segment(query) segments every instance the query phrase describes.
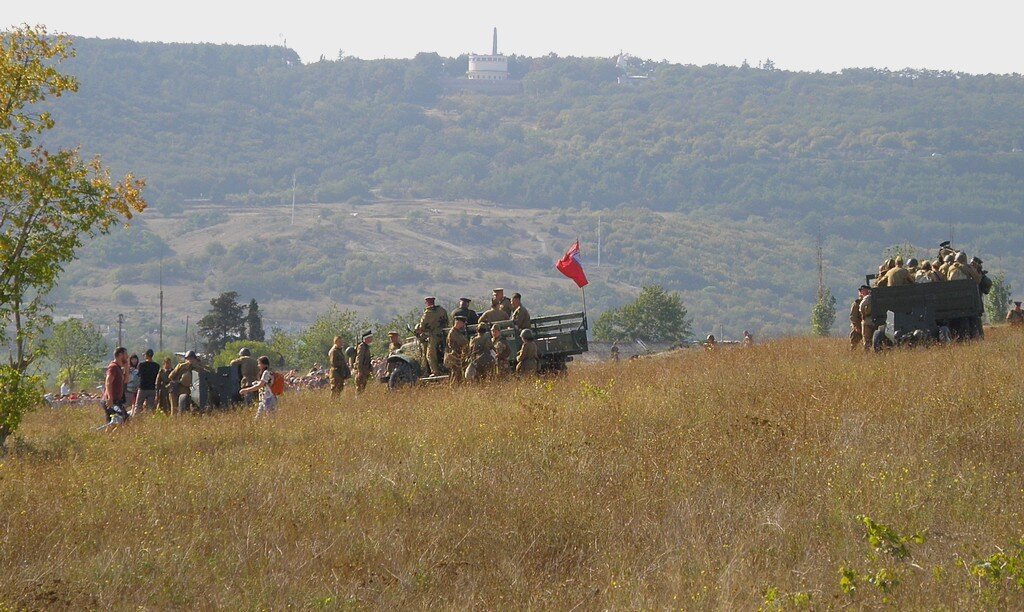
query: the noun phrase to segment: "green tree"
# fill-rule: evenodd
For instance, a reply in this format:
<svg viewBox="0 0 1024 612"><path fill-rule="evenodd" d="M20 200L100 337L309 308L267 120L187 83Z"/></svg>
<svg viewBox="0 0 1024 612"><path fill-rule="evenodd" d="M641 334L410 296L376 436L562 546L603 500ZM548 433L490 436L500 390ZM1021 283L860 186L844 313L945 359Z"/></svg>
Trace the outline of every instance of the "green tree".
<svg viewBox="0 0 1024 612"><path fill-rule="evenodd" d="M210 354L215 355L221 352L227 343L244 337L246 320L245 315L245 307L237 302L238 292L230 291L221 294L216 298L210 300L211 308L208 314L198 321L199 334L206 340L205 351Z"/></svg>
<svg viewBox="0 0 1024 612"><path fill-rule="evenodd" d="M73 318L56 325L43 345L44 353L58 365L60 380L66 380L73 389L80 379L91 374L107 355L109 350L107 342L92 323Z"/></svg>
<svg viewBox="0 0 1024 612"><path fill-rule="evenodd" d="M829 288L825 287L819 291L817 302L812 310L811 322L814 335L822 337L829 335L834 324L836 316L836 300Z"/></svg>
<svg viewBox="0 0 1024 612"><path fill-rule="evenodd" d="M1000 272L1001 273L991 276L992 286L989 292L985 297L985 310L990 323L1001 323L1005 321L1009 309L1012 292L1012 288L1010 284L1006 279L1004 273Z"/></svg>
<svg viewBox="0 0 1024 612"><path fill-rule="evenodd" d="M354 345L356 337L361 329L369 327L369 323L353 311L339 309L337 306L333 306L327 312L318 317L315 323L297 335L296 362L288 364L294 367L307 368L316 363L322 364L326 361L328 352L333 344L333 339L335 335L343 336L345 345Z"/></svg>
<svg viewBox="0 0 1024 612"><path fill-rule="evenodd" d="M110 173L98 157L85 161L77 149L48 150L39 143L56 124L50 112L39 108L41 103L77 90L77 80L59 71L59 64L74 54L70 40L64 35L50 35L43 26L26 26L0 31L0 344L12 345L8 362L0 372L0 446L19 424L24 411L40 400L40 378L26 374L34 359L39 336L49 323L50 304L46 301L65 265L74 259L83 241L111 231L117 225L147 207L141 193L145 183L129 174L121 182L111 182Z"/></svg>
<svg viewBox="0 0 1024 612"><path fill-rule="evenodd" d="M604 341L640 340L646 342L684 342L692 337L691 321L679 295L675 293L668 293L660 285L644 286L636 301L619 308L607 311L600 316L594 327L594 339Z"/></svg>
<svg viewBox="0 0 1024 612"><path fill-rule="evenodd" d="M252 340L262 342L266 340L262 318L257 301L254 297L249 303L246 315L246 336L248 340Z"/></svg>

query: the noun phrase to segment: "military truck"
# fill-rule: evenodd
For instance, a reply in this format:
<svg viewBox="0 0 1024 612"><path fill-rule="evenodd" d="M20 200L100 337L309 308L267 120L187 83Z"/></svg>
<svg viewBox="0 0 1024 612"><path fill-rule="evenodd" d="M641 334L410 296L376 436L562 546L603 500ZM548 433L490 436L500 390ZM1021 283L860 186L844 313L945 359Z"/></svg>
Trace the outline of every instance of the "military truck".
<svg viewBox="0 0 1024 612"><path fill-rule="evenodd" d="M874 287L871 292L872 324L877 328L872 339L872 347L876 352L894 346L926 345L936 342L946 343L956 340L984 337L980 321L984 310L979 284L971 279L950 281L911 284L893 287ZM868 285L875 275L867 275Z"/></svg>
<svg viewBox="0 0 1024 612"><path fill-rule="evenodd" d="M587 332L588 328L586 315L583 311L535 318L530 322L539 351L540 373L564 372L574 356L588 352ZM378 380L393 390L419 382L426 383L448 380L447 372L433 376L426 376L425 342L414 336L388 355L385 366L378 373ZM503 321L492 324L502 329L502 336L509 344L512 356L510 364L514 369L516 356L522 343L511 321ZM466 328L470 338L477 333L478 325L470 325Z"/></svg>

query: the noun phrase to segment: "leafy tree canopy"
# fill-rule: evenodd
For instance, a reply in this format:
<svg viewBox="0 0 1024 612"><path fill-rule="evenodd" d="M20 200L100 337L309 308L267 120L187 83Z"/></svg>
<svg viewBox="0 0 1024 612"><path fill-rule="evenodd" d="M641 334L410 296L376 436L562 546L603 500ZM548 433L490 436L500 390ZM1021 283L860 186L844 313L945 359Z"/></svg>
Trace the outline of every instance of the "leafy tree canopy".
<svg viewBox="0 0 1024 612"><path fill-rule="evenodd" d="M619 308L607 311L600 316L594 327L594 339L606 341L640 340L644 342L685 342L692 338L691 322L679 295L675 293L668 293L660 285L644 286L636 301Z"/></svg>

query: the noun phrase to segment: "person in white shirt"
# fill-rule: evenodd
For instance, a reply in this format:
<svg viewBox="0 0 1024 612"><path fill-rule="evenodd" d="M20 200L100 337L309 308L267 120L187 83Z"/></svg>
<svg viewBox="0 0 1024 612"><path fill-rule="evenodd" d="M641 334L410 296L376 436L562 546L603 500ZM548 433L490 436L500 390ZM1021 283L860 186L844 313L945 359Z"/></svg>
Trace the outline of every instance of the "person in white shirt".
<svg viewBox="0 0 1024 612"><path fill-rule="evenodd" d="M240 390L240 394L247 395L255 392L259 392L259 402L256 414L256 419L259 419L261 415L273 416L277 408L277 398L272 391L271 387L273 380L273 374L269 368L270 360L266 355L259 357L258 362L259 373L256 382L250 386Z"/></svg>

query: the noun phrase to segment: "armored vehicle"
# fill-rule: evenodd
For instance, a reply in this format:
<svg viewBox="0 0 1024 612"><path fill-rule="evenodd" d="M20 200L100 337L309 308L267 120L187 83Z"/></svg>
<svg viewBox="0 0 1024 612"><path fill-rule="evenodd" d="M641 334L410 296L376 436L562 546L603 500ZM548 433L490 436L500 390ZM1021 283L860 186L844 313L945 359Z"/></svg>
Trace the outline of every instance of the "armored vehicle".
<svg viewBox="0 0 1024 612"><path fill-rule="evenodd" d="M582 312L537 317L530 322L539 351L541 373L563 372L574 356L586 353L588 349L586 313ZM378 371L378 379L392 390L419 382L429 383L448 379L447 373L427 377L423 375L426 371L425 344L414 336L388 355L385 366ZM502 337L508 342L513 356L510 365L515 366L515 357L522 343L511 321L503 321L493 324L502 330ZM470 338L476 334L479 325L470 325L466 328Z"/></svg>
<svg viewBox="0 0 1024 612"><path fill-rule="evenodd" d="M982 299L978 283L972 280L949 281L911 284L894 287L874 287L871 292L872 323L877 328L872 339L872 347L876 351L893 346L914 345L982 337L981 317L984 311ZM868 282L875 277L868 275Z"/></svg>

